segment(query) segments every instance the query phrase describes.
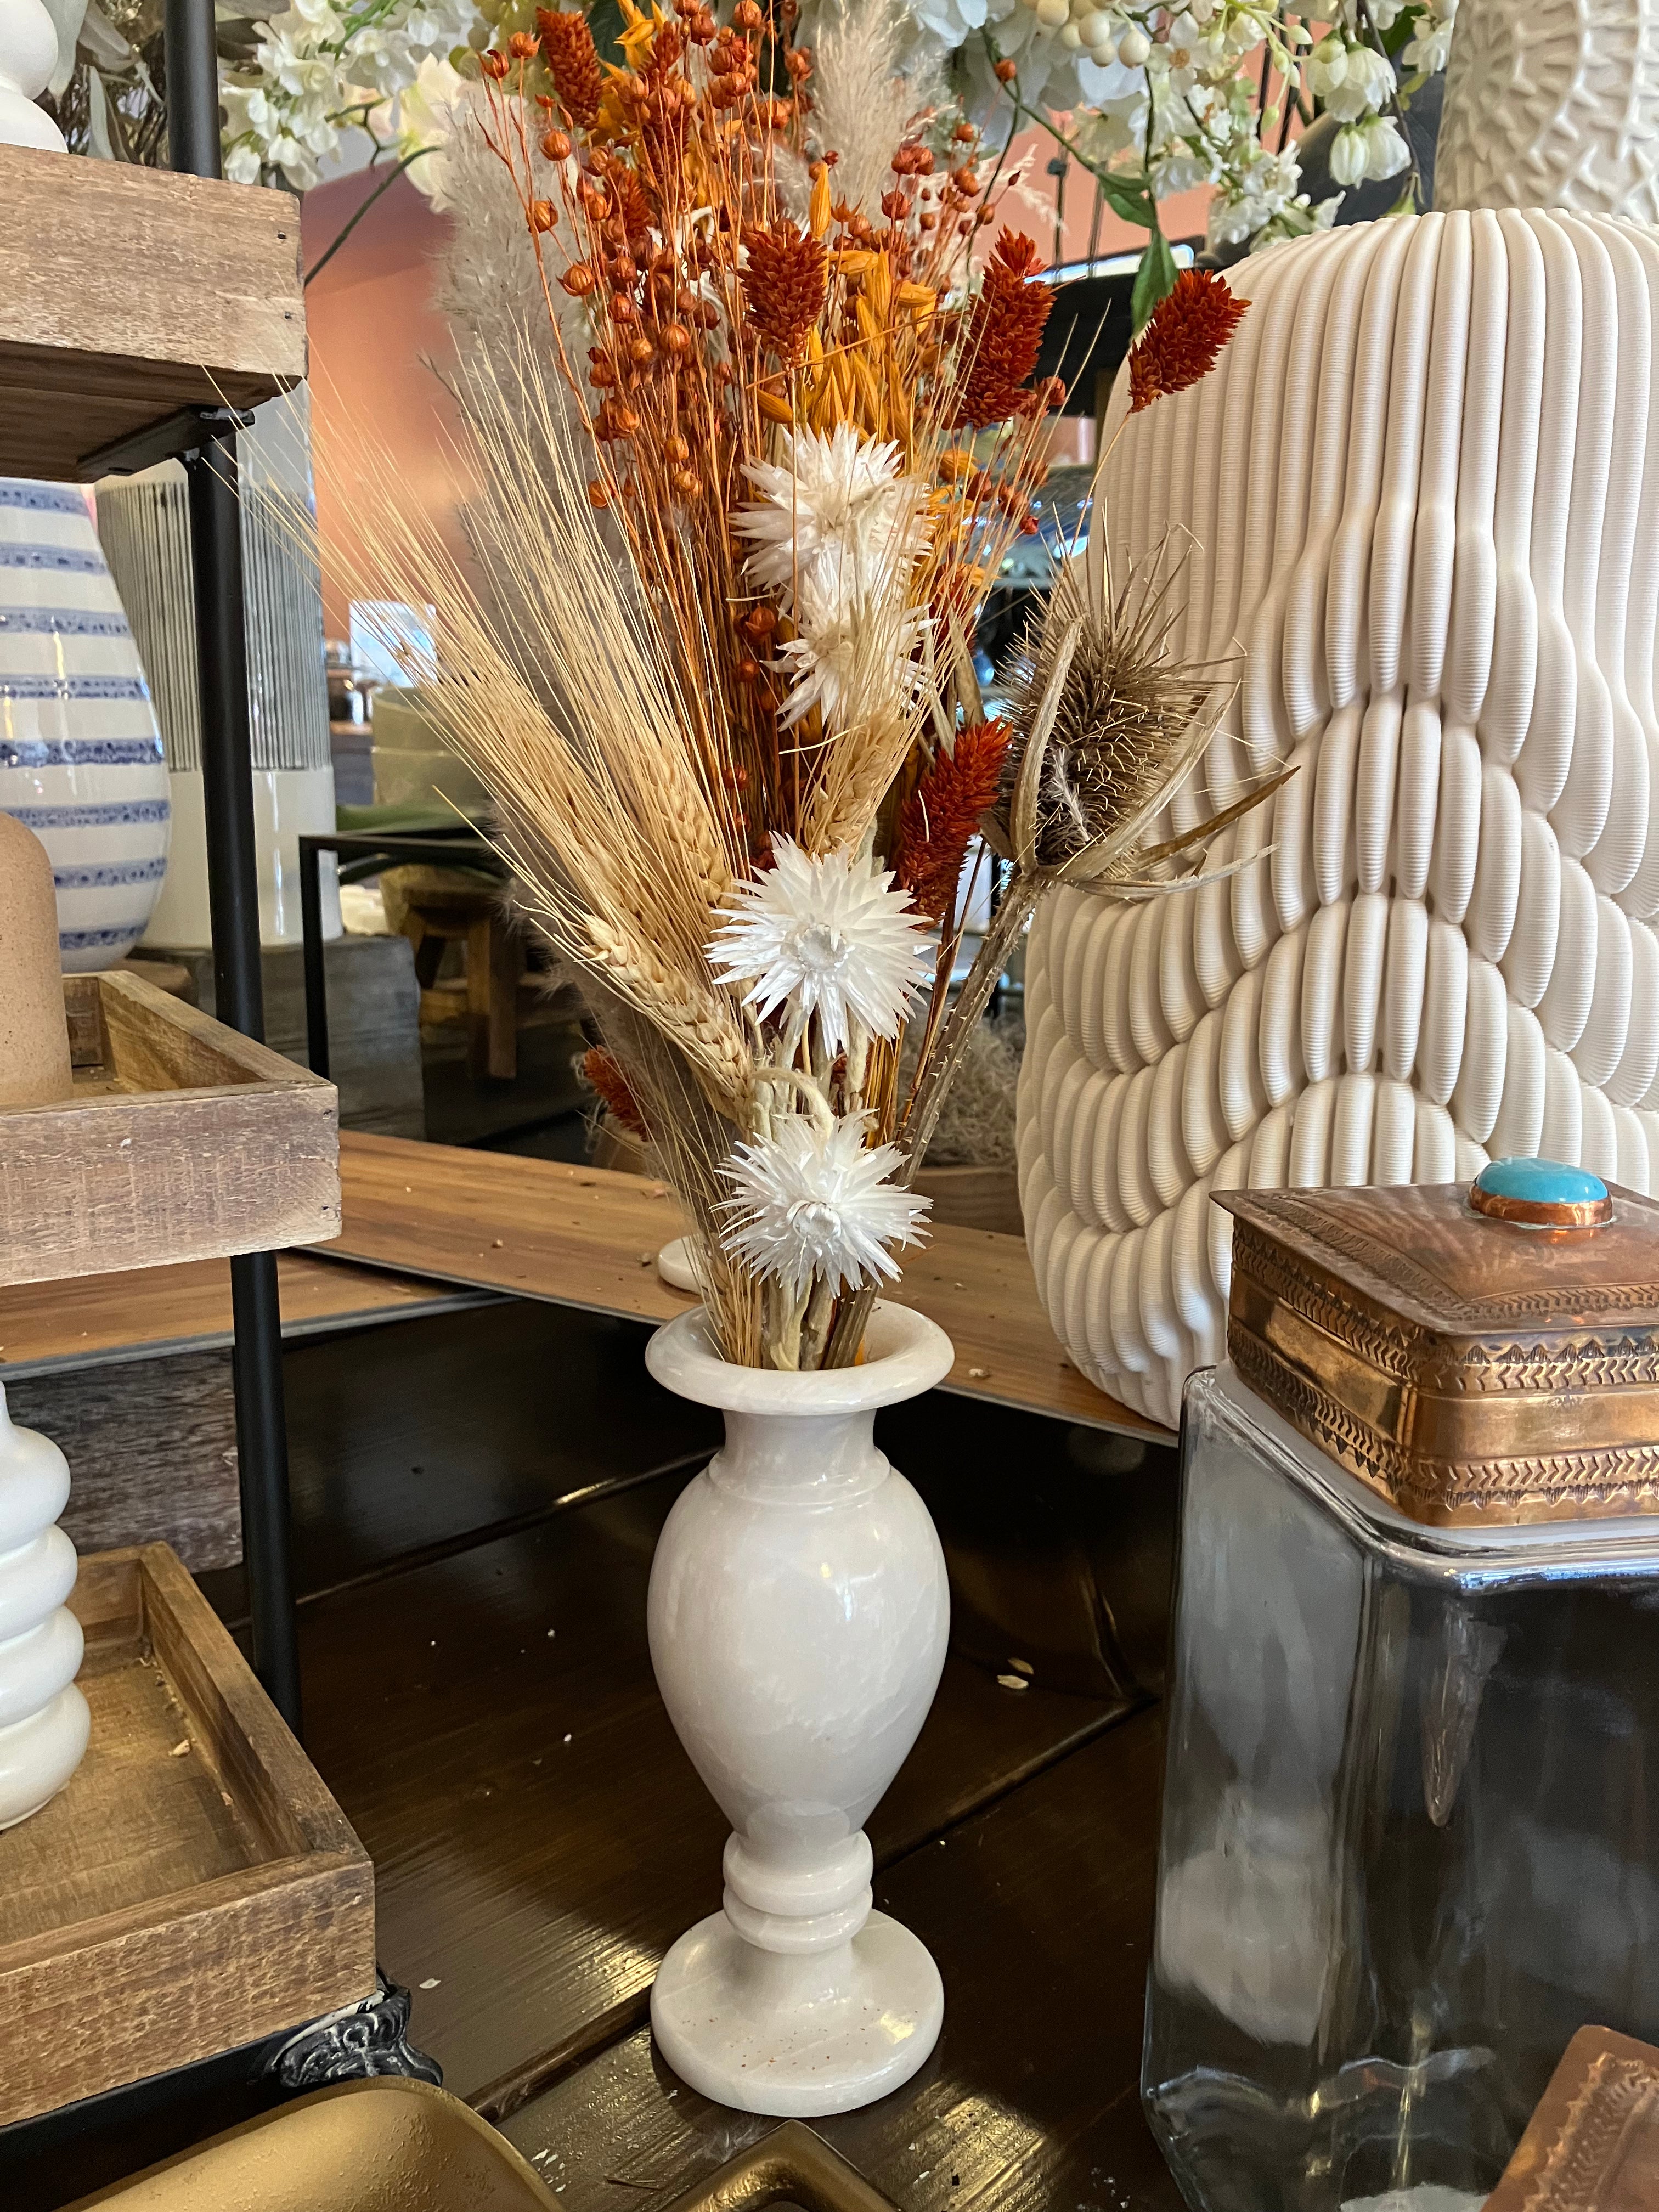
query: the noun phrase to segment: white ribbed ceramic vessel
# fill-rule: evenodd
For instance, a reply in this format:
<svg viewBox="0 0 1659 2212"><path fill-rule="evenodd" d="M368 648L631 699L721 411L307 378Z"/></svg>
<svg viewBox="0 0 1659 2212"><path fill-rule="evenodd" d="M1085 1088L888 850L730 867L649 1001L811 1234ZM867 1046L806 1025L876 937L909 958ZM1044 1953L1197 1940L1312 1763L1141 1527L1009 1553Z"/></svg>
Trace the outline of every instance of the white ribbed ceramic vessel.
<svg viewBox="0 0 1659 2212"><path fill-rule="evenodd" d="M65 1602L75 1584L78 1564L72 1543L55 1524L69 1498L70 1473L62 1452L42 1434L12 1425L0 1385L0 1830L15 1825L39 1810L68 1783L84 1755L89 1732L89 1710L75 1680L82 1653L82 1630Z"/></svg>
<svg viewBox="0 0 1659 2212"><path fill-rule="evenodd" d="M84 500L71 486L0 477L0 809L17 816L39 836L53 864L63 967L71 973L107 968L123 958L143 934L161 893L167 861L172 809L160 734L131 631Z"/></svg>
<svg viewBox="0 0 1659 2212"><path fill-rule="evenodd" d="M872 1442L874 1413L931 1389L952 1365L950 1340L923 1315L879 1303L871 1316L864 1363L839 1371L787 1374L729 1364L714 1350L700 1307L669 1323L650 1340L647 1364L666 1389L725 1413L726 1443L675 1504L653 1560L648 1606L650 1647L659 1686L681 1741L734 1829L724 1852L725 1906L672 1945L653 1987L652 2024L663 2056L700 2093L744 2111L796 2117L830 2114L866 2105L908 2081L933 2050L943 2018L943 1988L931 1956L907 1929L872 1908L872 1851L863 1826L912 1747L937 1691L948 1641L949 1596L944 1556L925 1505Z"/></svg>
<svg viewBox="0 0 1659 2212"><path fill-rule="evenodd" d="M1178 649L1199 660L1247 652L1238 700L1172 817L1183 829L1241 796L1247 776L1294 760L1300 772L1270 804L1216 840L1213 864L1258 859L1227 880L1120 914L1079 892L1054 896L1037 915L1030 950L1019 1145L1027 1234L1047 1310L1079 1365L1115 1396L1173 1423L1186 1374L1218 1355L1229 1284L1230 1227L1210 1193L1244 1186L1452 1180L1497 1152L1545 1153L1645 1191L1659 1181L1659 731L1654 673L1659 585L1659 234L1644 219L1659 206L1659 2L1461 0L1437 174L1460 205L1317 236L1251 258L1228 273L1252 307L1203 384L1130 420L1101 475L1089 559L1125 564L1175 532L1193 544ZM1564 203L1553 213L1500 204L1529 185Z"/></svg>
<svg viewBox="0 0 1659 2212"><path fill-rule="evenodd" d="M325 664L320 568L309 540L315 522L307 397L301 392L264 404L238 441L255 842L261 939L265 946L301 942L298 841L302 835L331 835L337 826ZM211 936L188 489L182 465L172 460L131 477L106 478L98 487L98 529L150 678L170 775L175 826L167 873L148 936L160 948L205 946ZM321 869L324 936L341 934L335 858L324 854Z"/></svg>

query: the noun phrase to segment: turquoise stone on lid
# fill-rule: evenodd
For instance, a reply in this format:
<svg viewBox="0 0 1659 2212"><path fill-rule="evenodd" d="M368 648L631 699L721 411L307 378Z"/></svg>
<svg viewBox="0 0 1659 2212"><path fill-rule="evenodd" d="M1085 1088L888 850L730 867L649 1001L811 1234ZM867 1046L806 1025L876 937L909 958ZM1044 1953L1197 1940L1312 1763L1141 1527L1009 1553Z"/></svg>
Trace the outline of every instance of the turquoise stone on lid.
<svg viewBox="0 0 1659 2212"><path fill-rule="evenodd" d="M1556 1161L1528 1158L1514 1158L1489 1161L1471 1186L1468 1200L1474 1212L1522 1227L1572 1230L1603 1227L1613 1217L1612 1201L1607 1184L1591 1171Z"/></svg>
<svg viewBox="0 0 1659 2212"><path fill-rule="evenodd" d="M1598 1203L1609 1196L1605 1182L1588 1170L1552 1160L1527 1158L1511 1158L1490 1161L1475 1179L1475 1188L1490 1195L1547 1205Z"/></svg>

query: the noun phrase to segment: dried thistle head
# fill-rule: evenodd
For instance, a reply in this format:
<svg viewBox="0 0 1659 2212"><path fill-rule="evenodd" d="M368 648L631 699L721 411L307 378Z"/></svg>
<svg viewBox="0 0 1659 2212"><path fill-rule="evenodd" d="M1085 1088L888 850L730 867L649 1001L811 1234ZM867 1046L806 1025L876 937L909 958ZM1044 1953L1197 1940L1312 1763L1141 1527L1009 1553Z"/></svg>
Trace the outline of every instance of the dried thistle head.
<svg viewBox="0 0 1659 2212"><path fill-rule="evenodd" d="M994 841L1024 866L1095 878L1119 870L1199 757L1218 722L1227 694L1224 670L1180 659L1170 650L1170 635L1182 607L1177 585L1185 564L1166 548L1133 568L1120 589L1107 574L1097 603L1090 605L1082 563L1069 561L1060 568L1045 613L1023 641L1010 686L1008 716L1014 730L989 823Z"/></svg>

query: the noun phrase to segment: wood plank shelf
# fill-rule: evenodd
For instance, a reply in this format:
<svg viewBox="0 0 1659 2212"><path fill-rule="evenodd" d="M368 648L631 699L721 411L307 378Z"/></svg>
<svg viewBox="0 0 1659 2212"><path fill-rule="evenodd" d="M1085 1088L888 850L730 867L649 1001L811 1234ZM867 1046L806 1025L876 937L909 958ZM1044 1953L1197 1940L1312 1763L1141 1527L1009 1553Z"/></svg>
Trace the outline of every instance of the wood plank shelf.
<svg viewBox="0 0 1659 2212"><path fill-rule="evenodd" d="M76 1088L66 1101L0 1109L0 1285L315 1243L337 1233L337 1097L333 1086L131 975L114 970L64 978Z"/></svg>
<svg viewBox="0 0 1659 2212"><path fill-rule="evenodd" d="M641 1320L668 1320L695 1302L660 1279L654 1256L684 1226L673 1198L661 1182L612 1170L344 1133L340 1143L343 1226L330 1255ZM1023 1238L939 1224L921 1251L906 1255L903 1279L887 1295L925 1311L951 1334L958 1357L944 1389L1164 1443L1170 1432L1098 1391L1064 1356L1040 1304Z"/></svg>
<svg viewBox="0 0 1659 2212"><path fill-rule="evenodd" d="M0 2125L302 2025L370 1993L374 1983L374 1875L368 1856L338 1807L263 1693L232 1640L169 1547L160 1544L85 1557L71 1602L87 1636L87 1656L79 1680L92 1711L91 1747L69 1786L41 1812L0 1835Z"/></svg>
<svg viewBox="0 0 1659 2212"><path fill-rule="evenodd" d="M229 1346L234 1335L228 1261L216 1259L0 1288L0 1384L52 1374L76 1374L109 1365L199 1353ZM279 1254L277 1266L283 1334L285 1340L458 1310L495 1301L495 1295L319 1259L299 1251Z"/></svg>
<svg viewBox="0 0 1659 2212"><path fill-rule="evenodd" d="M35 149L0 146L0 297L6 304L0 350L0 474L79 481L94 453L191 407L251 406L299 384L307 371L297 201L287 193Z"/></svg>

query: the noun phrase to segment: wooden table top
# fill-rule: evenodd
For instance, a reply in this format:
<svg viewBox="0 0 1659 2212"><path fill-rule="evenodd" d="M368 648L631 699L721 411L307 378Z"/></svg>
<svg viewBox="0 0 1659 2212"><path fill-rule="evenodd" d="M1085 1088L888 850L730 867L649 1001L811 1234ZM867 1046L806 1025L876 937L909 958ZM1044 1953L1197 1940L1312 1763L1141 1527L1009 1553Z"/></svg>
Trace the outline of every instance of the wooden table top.
<svg viewBox="0 0 1659 2212"><path fill-rule="evenodd" d="M17 1286L0 1286L0 1382L68 1366L208 1348L230 1342L233 1335L229 1262L218 1258ZM447 1310L480 1301L443 1285L314 1258L306 1251L278 1255L279 1296L285 1337Z"/></svg>
<svg viewBox="0 0 1659 2212"><path fill-rule="evenodd" d="M661 1182L602 1169L348 1133L341 1137L343 1232L337 1242L315 1249L409 1273L653 1322L672 1318L695 1301L661 1280L655 1254L684 1230L675 1200ZM958 1356L944 1389L1132 1436L1169 1443L1170 1433L1097 1390L1066 1359L1041 1307L1023 1239L939 1224L921 1251L907 1255L902 1281L888 1294L927 1313L951 1335Z"/></svg>

